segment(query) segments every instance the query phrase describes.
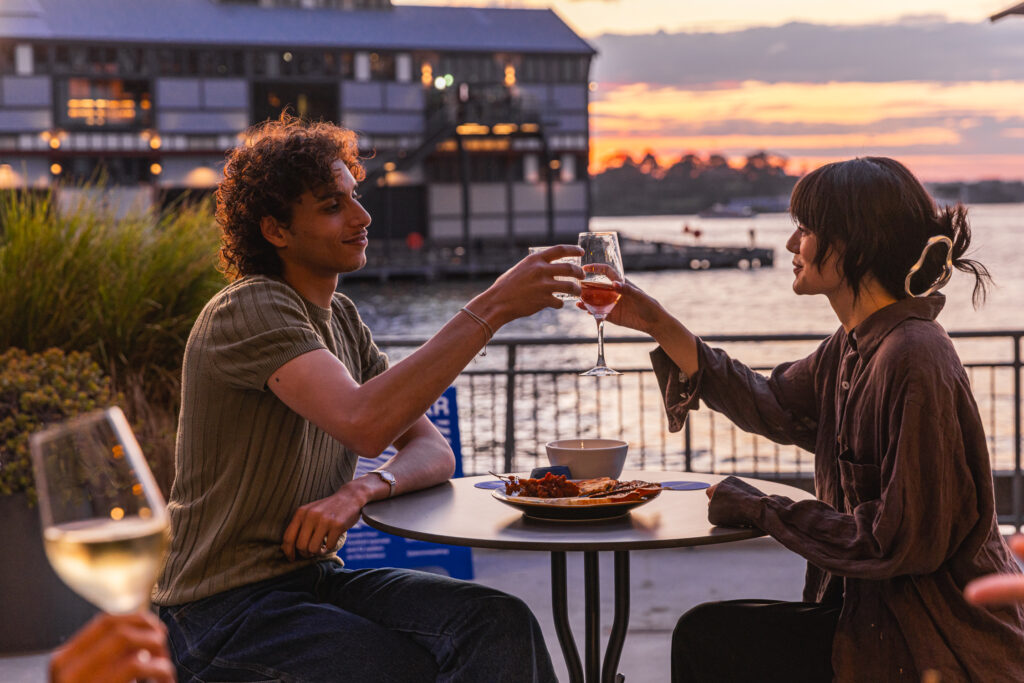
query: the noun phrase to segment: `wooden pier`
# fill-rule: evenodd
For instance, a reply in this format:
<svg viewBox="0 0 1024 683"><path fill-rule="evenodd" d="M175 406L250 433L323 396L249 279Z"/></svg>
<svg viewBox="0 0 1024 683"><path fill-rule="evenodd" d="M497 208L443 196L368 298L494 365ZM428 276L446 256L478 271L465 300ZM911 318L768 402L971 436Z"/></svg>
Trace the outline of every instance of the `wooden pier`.
<svg viewBox="0 0 1024 683"><path fill-rule="evenodd" d="M501 243L483 243L474 245L472 250L460 246L428 247L414 250L399 242L384 243L371 241L367 265L363 269L342 276L349 281L427 280L493 278L502 273L527 254L527 246ZM773 266L774 253L772 248L739 246L681 245L620 237L624 264L628 272L664 270L701 270L715 268L753 269Z"/></svg>

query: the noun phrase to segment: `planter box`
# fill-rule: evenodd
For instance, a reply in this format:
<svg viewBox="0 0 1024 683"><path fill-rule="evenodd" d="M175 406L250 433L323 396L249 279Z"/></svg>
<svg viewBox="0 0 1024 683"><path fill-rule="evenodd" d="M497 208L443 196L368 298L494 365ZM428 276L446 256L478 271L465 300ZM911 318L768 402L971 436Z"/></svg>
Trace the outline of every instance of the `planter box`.
<svg viewBox="0 0 1024 683"><path fill-rule="evenodd" d="M97 612L96 608L73 592L56 576L45 557L37 508L29 507L24 493L11 496L0 496L0 654L28 653L52 649L65 640Z"/></svg>

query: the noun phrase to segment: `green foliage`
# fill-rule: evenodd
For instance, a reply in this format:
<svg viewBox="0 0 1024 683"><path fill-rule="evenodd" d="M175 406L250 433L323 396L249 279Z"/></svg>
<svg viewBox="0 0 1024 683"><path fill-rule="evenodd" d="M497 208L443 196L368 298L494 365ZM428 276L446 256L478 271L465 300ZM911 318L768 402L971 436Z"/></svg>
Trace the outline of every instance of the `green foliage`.
<svg viewBox="0 0 1024 683"><path fill-rule="evenodd" d="M88 354L79 352L65 353L58 349L50 349L38 354L29 354L19 349L11 348L0 354L0 495L25 492L34 503L36 494L29 452L29 435L46 425L113 404L115 400L110 381Z"/></svg>
<svg viewBox="0 0 1024 683"><path fill-rule="evenodd" d="M51 194L8 194L0 200L0 350L15 346L31 353L54 347L89 352L121 391L129 383L144 382L150 400L174 400L184 347L191 327L202 306L224 283L215 266L219 235L209 202L179 206L159 214L140 212L120 216L104 205L103 193L90 186L75 207L56 209Z"/></svg>

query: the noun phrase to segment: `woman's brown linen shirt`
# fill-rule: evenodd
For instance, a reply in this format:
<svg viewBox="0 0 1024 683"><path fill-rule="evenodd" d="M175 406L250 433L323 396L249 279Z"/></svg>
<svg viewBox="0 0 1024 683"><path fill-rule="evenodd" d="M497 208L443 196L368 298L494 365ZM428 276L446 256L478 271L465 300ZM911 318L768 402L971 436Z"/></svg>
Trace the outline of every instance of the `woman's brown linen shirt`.
<svg viewBox="0 0 1024 683"><path fill-rule="evenodd" d="M808 560L804 600L843 605L831 656L837 681L919 681L924 670L938 670L942 681L1024 681L1024 609L1019 605L995 608L973 606L961 594L968 581L993 572L1020 572L997 528L990 463L984 431L965 371L947 335L935 320L945 301L940 294L923 299L901 300L874 313L848 334L841 328L805 359L778 366L768 378L700 342L700 371L686 382L662 348L651 353L673 431L680 429L687 413L702 400L743 429L814 452L816 501L794 502L782 496L768 496L733 477L721 482L708 509L712 524L757 526Z"/></svg>

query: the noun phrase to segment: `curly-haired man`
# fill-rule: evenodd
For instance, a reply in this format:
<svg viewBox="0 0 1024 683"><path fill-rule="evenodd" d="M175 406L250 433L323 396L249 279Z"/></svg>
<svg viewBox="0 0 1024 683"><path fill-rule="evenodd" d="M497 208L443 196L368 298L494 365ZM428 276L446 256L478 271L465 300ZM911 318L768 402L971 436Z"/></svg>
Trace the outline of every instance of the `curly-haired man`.
<svg viewBox="0 0 1024 683"><path fill-rule="evenodd" d="M555 275L583 277L579 267L549 261L580 252L576 246L556 247L520 262L469 303L411 356L389 368L351 301L336 291L339 275L364 266L370 217L357 200L356 180L363 177L354 134L337 126L285 117L252 130L245 144L230 152L217 195L217 218L223 233L221 260L232 281L207 304L192 330L185 353L175 479L170 498L173 543L155 594L181 680L382 681L553 681L552 665L535 618L521 600L478 585L402 569L347 570L335 555L366 502L434 485L451 477L455 460L446 442L423 414L502 324L560 303L553 292L579 292L578 282L555 281ZM375 456L393 443L398 453L377 472L353 479L357 455Z"/></svg>

